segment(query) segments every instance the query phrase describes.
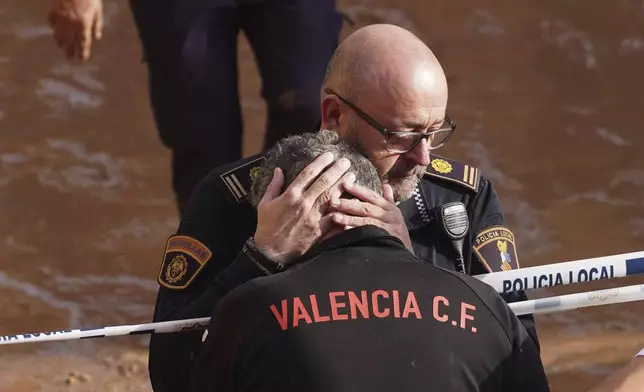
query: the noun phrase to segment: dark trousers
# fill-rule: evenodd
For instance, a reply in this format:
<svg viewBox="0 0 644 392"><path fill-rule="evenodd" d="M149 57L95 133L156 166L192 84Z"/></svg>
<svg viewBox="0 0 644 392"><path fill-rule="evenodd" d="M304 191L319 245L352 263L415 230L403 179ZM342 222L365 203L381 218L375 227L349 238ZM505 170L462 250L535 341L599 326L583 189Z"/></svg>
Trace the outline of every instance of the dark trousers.
<svg viewBox="0 0 644 392"><path fill-rule="evenodd" d="M142 43L145 61L148 67L150 98L156 124L161 140L172 152L173 186L180 212L184 209L191 194L198 182L215 167L240 159L242 151L242 123L238 89L237 50L237 37L240 29L244 31L255 55L262 81L262 95L267 105L268 120L264 147L268 147L281 138L290 134L314 131L320 117L319 98L321 83L326 65L337 46L342 22L340 14L335 12L335 0L129 0Z"/></svg>

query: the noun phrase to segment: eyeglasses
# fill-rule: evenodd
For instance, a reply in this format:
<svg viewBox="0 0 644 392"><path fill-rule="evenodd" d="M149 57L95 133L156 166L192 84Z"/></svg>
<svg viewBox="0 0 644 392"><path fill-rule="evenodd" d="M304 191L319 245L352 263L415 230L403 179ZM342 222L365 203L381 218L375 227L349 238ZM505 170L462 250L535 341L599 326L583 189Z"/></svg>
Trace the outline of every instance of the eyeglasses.
<svg viewBox="0 0 644 392"><path fill-rule="evenodd" d="M449 140L456 128L456 124L447 116L445 116L442 126L437 130L423 133L410 131L393 131L386 128L351 102L330 89L325 89L326 93L334 95L350 108L362 119L383 135L386 140L386 147L390 152L399 153L405 153L416 147L421 140L426 139L428 143L428 149L433 150L441 147Z"/></svg>

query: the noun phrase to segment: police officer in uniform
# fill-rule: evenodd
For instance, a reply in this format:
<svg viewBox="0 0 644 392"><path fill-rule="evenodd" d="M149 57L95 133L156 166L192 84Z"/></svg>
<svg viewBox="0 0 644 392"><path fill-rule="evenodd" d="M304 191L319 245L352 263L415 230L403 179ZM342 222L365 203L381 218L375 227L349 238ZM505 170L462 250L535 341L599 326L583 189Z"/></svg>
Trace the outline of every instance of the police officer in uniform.
<svg viewBox="0 0 644 392"><path fill-rule="evenodd" d="M337 45L343 18L335 9L335 0L129 0L143 48L143 56L148 69L149 95L158 132L163 144L172 150L173 187L180 212L183 213L190 196L199 181L217 166L240 159L242 151L242 122L238 88L237 45L239 30L243 30L253 50L262 80L262 95L267 104L266 147L290 133L313 130L319 120L319 91L325 67ZM49 19L57 43L69 58L89 59L92 41L101 37L103 21L103 0L51 0Z"/></svg>
<svg viewBox="0 0 644 392"><path fill-rule="evenodd" d="M160 286L153 321L161 321L209 316L220 298L238 285L263 275L263 267L253 261L262 255L283 264L306 252L325 226L334 223L349 227L372 225L380 227L401 240L409 250L427 262L447 269L467 272L472 275L511 268L519 268L514 237L506 222L492 184L474 167L428 153L444 144L455 130L455 123L446 115L447 85L441 65L426 45L407 30L392 25L371 25L356 31L340 44L328 66L321 96L322 128L333 130L366 155L393 192L387 199L358 185L348 186L355 178L348 162L322 153L293 181L277 169L263 199L255 210L248 202L249 185L265 157L258 155L216 169L201 182L194 194L176 235L168 240L158 279ZM189 371L192 357L200 339L199 333L153 335L150 346L150 372L153 385L173 385L180 389ZM467 233L459 250L445 231L438 211L449 202L461 202L465 206L469 220ZM524 315L520 319L538 348L538 342L533 317ZM524 292L503 295L507 302L527 299ZM351 200L340 197L345 191L354 196ZM285 191L283 183L292 181Z"/></svg>
<svg viewBox="0 0 644 392"><path fill-rule="evenodd" d="M443 392L490 391L549 391L548 382L536 347L512 311L493 289L475 278L436 267L414 256L400 240L379 227L368 225L349 229L333 224L326 227L312 248L279 273L273 260L258 258L254 260L266 269L268 276L252 280L235 289L219 303L214 313L194 368L188 392L296 391L439 391ZM369 160L339 139L335 132L323 131L288 137L268 152L251 189L250 204L258 205L277 165L291 180L322 151L332 152L336 160L344 157L350 161L356 184L383 196L379 174Z"/></svg>

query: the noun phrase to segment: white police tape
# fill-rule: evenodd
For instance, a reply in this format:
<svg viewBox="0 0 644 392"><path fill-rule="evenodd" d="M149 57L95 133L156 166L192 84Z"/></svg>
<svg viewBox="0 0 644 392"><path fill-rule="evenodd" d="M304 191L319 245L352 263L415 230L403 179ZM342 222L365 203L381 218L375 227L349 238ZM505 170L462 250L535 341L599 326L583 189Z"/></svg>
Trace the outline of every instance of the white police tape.
<svg viewBox="0 0 644 392"><path fill-rule="evenodd" d="M475 277L493 287L497 292L502 293L580 283L607 279L620 278L633 275L644 274L644 251L600 257L567 262L550 264L513 270L477 275Z"/></svg>
<svg viewBox="0 0 644 392"><path fill-rule="evenodd" d="M501 293L585 282L597 280L617 278L644 273L644 251L581 260L479 275L475 277L488 284ZM203 330L207 327L210 317L132 325L112 326L89 329L75 329L15 335L0 336L0 345L34 342L71 340L142 334L179 332ZM597 291L511 303L510 307L517 315L550 313L586 307L644 300L644 284Z"/></svg>
<svg viewBox="0 0 644 392"><path fill-rule="evenodd" d="M509 306L517 316L528 314L544 314L556 312L572 310L581 308L612 304L623 303L644 300L644 283L639 285L627 286L609 289L570 294L566 295L510 303Z"/></svg>
<svg viewBox="0 0 644 392"><path fill-rule="evenodd" d="M210 317L200 318L172 321L132 325L113 326L85 329L75 329L36 333L31 333L15 335L0 336L0 345L35 342L71 340L97 338L116 336L179 332L203 330L207 327Z"/></svg>
<svg viewBox="0 0 644 392"><path fill-rule="evenodd" d="M134 325L114 326L90 329L78 329L16 335L0 336L0 345L4 345L48 341L58 341L131 335L193 331L204 330L208 325L210 317ZM511 303L509 306L517 316L528 314L543 314L576 309L587 307L629 302L644 300L644 284L552 297Z"/></svg>
<svg viewBox="0 0 644 392"><path fill-rule="evenodd" d="M17 335L0 336L0 345L17 344L35 342L72 340L116 336L193 331L197 331L205 329L209 323L210 317L144 324L115 326L91 329L79 329ZM644 300L644 284L552 297L512 303L508 305L517 316L529 314L544 314L596 306Z"/></svg>

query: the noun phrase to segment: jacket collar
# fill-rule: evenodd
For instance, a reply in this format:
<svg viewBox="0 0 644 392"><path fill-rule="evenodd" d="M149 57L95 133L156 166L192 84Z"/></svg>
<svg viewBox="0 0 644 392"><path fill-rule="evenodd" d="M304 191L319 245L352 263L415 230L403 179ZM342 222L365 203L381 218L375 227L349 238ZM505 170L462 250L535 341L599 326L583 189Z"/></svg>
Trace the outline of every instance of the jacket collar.
<svg viewBox="0 0 644 392"><path fill-rule="evenodd" d="M314 245L305 253L301 257L300 261L308 260L313 258L324 252L368 243L369 247L380 247L397 248L402 250L406 250L406 248L400 239L391 235L385 230L373 225L368 225L350 229L340 233L319 243Z"/></svg>
<svg viewBox="0 0 644 392"><path fill-rule="evenodd" d="M410 199L400 203L398 207L401 211L405 220L407 227L410 231L424 227L432 221L433 217L433 210L429 208L426 197L423 190L422 179L417 185Z"/></svg>

